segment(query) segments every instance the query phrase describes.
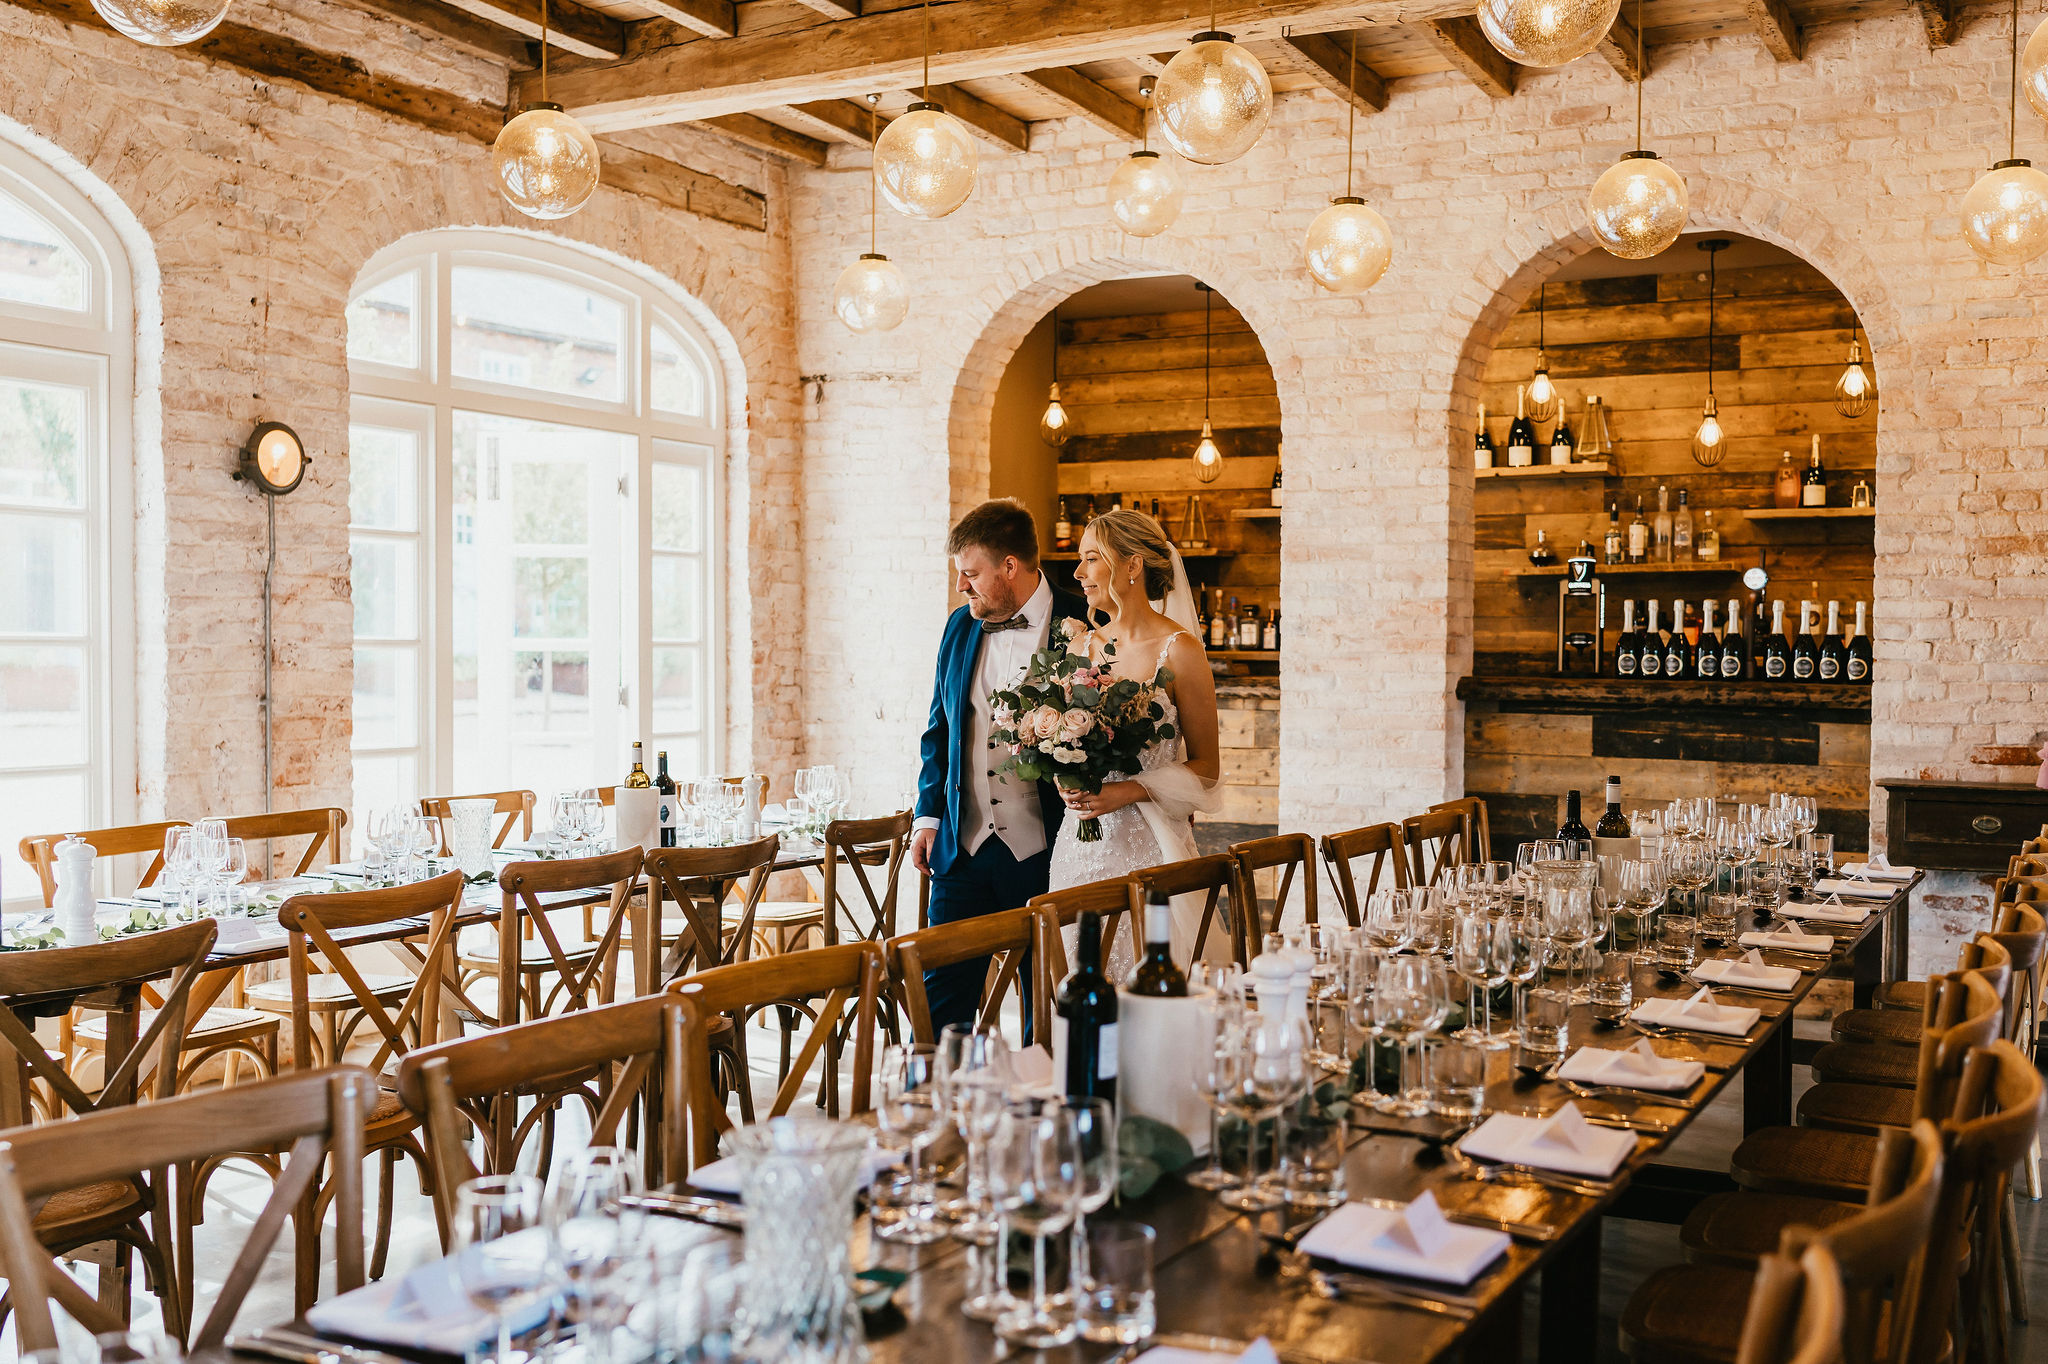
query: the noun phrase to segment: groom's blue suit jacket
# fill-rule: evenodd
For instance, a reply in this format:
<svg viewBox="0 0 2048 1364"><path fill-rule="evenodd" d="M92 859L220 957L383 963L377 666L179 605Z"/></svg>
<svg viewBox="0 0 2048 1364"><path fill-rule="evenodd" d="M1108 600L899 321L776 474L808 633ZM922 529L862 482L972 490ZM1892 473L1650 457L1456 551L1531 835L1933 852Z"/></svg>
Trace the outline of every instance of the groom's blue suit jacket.
<svg viewBox="0 0 2048 1364"><path fill-rule="evenodd" d="M973 737L974 701L972 694L984 632L964 604L949 617L940 645L930 718L922 739L922 764L915 813L918 818L936 817L942 820L929 856L934 875L944 875L961 852L961 817L964 783L973 763L982 762L986 771L1009 755L988 751L986 736ZM1050 844L1066 810L1050 781L1038 783L1040 807ZM1088 612L1084 598L1053 588L1054 619L1087 619ZM968 753L967 745L980 742L980 753Z"/></svg>

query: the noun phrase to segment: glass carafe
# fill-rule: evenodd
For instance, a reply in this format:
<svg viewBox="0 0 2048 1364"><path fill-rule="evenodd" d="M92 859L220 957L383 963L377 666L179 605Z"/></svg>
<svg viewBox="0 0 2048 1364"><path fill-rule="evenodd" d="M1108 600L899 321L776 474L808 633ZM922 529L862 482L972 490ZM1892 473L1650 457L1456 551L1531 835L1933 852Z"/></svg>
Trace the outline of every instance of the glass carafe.
<svg viewBox="0 0 2048 1364"><path fill-rule="evenodd" d="M747 1213L743 1281L734 1326L734 1360L765 1364L864 1364L870 1357L859 1312L850 1249L854 1205L870 1134L861 1127L812 1116L779 1117L731 1132L729 1139L740 1164L741 1197Z"/></svg>

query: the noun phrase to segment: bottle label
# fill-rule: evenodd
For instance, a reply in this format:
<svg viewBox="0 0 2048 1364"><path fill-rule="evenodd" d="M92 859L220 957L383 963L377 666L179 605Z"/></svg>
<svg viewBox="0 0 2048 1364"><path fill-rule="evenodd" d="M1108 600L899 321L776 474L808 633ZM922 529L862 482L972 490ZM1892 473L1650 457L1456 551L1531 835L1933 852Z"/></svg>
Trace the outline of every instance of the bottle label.
<svg viewBox="0 0 2048 1364"><path fill-rule="evenodd" d="M1653 649L1645 652L1641 659L1641 673L1645 676L1653 676L1662 675L1663 657L1661 651Z"/></svg>
<svg viewBox="0 0 2048 1364"><path fill-rule="evenodd" d="M1664 672L1666 676L1676 678L1684 672L1684 655L1676 650L1666 652Z"/></svg>
<svg viewBox="0 0 2048 1364"><path fill-rule="evenodd" d="M1637 671L1637 657L1632 651L1624 650L1617 653L1615 663L1617 672L1624 676L1634 676Z"/></svg>
<svg viewBox="0 0 2048 1364"><path fill-rule="evenodd" d="M1829 655L1823 655L1819 662L1819 675L1822 680L1834 680L1838 677L1840 670L1839 660Z"/></svg>
<svg viewBox="0 0 2048 1364"><path fill-rule="evenodd" d="M1528 445L1509 444L1508 449L1508 467L1530 467L1533 463L1533 447Z"/></svg>
<svg viewBox="0 0 2048 1364"><path fill-rule="evenodd" d="M1118 1024L1110 1021L1099 1028L1098 1066L1098 1079L1112 1080L1118 1077L1118 1059L1119 1055Z"/></svg>
<svg viewBox="0 0 2048 1364"><path fill-rule="evenodd" d="M1118 1025L1113 1021L1100 1026L1098 1033L1098 1059L1097 1080L1114 1080L1118 1074ZM1055 1013L1052 1019L1053 1069L1056 1084L1064 1086L1066 1082L1069 1047L1069 1021L1065 1016Z"/></svg>
<svg viewBox="0 0 2048 1364"><path fill-rule="evenodd" d="M1814 663L1812 659L1803 656L1794 658L1792 671L1795 678L1801 680L1811 680L1814 670Z"/></svg>
<svg viewBox="0 0 2048 1364"><path fill-rule="evenodd" d="M1801 500L1801 507L1824 507L1826 502L1825 485L1805 484L1802 489Z"/></svg>
<svg viewBox="0 0 2048 1364"><path fill-rule="evenodd" d="M1629 555L1634 558L1639 558L1645 553L1647 535L1642 523L1638 522L1631 525L1628 535Z"/></svg>
<svg viewBox="0 0 2048 1364"><path fill-rule="evenodd" d="M672 830L677 827L676 810L671 797L664 796L659 799L659 825L664 830Z"/></svg>
<svg viewBox="0 0 2048 1364"><path fill-rule="evenodd" d="M1867 663L1858 656L1851 655L1847 662L1847 674L1849 679L1853 681L1862 681L1867 678L1869 670Z"/></svg>
<svg viewBox="0 0 2048 1364"><path fill-rule="evenodd" d="M1739 679L1741 672L1741 657L1739 653L1723 651L1720 662L1720 676L1726 679Z"/></svg>
<svg viewBox="0 0 2048 1364"><path fill-rule="evenodd" d="M1785 660L1780 656L1771 656L1766 659L1765 666L1766 675L1770 678L1775 679L1782 678L1785 672Z"/></svg>
<svg viewBox="0 0 2048 1364"><path fill-rule="evenodd" d="M1491 449L1482 446L1475 448L1475 469L1491 469L1493 465L1493 453Z"/></svg>

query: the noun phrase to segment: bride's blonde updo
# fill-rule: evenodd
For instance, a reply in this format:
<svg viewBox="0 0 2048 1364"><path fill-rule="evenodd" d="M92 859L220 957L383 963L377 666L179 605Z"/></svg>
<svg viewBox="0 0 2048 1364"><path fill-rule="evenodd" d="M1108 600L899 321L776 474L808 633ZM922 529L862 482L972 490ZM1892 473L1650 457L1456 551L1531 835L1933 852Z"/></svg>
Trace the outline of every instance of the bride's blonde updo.
<svg viewBox="0 0 2048 1364"><path fill-rule="evenodd" d="M1093 537L1099 550L1108 555L1119 569L1134 556L1138 559L1145 596L1152 601L1162 601L1172 591L1175 581L1169 542L1161 525L1151 516L1138 510L1120 508L1099 515L1087 524L1085 534Z"/></svg>

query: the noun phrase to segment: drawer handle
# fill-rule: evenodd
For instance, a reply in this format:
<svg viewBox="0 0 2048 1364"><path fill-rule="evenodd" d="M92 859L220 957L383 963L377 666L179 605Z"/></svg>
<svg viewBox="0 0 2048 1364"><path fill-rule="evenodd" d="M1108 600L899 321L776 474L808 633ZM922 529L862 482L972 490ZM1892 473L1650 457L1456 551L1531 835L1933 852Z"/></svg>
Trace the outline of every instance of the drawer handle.
<svg viewBox="0 0 2048 1364"><path fill-rule="evenodd" d="M1972 827L1978 832L1985 835L1994 835L2000 832L2003 826L2000 818L1990 815L1980 815L1972 820Z"/></svg>

